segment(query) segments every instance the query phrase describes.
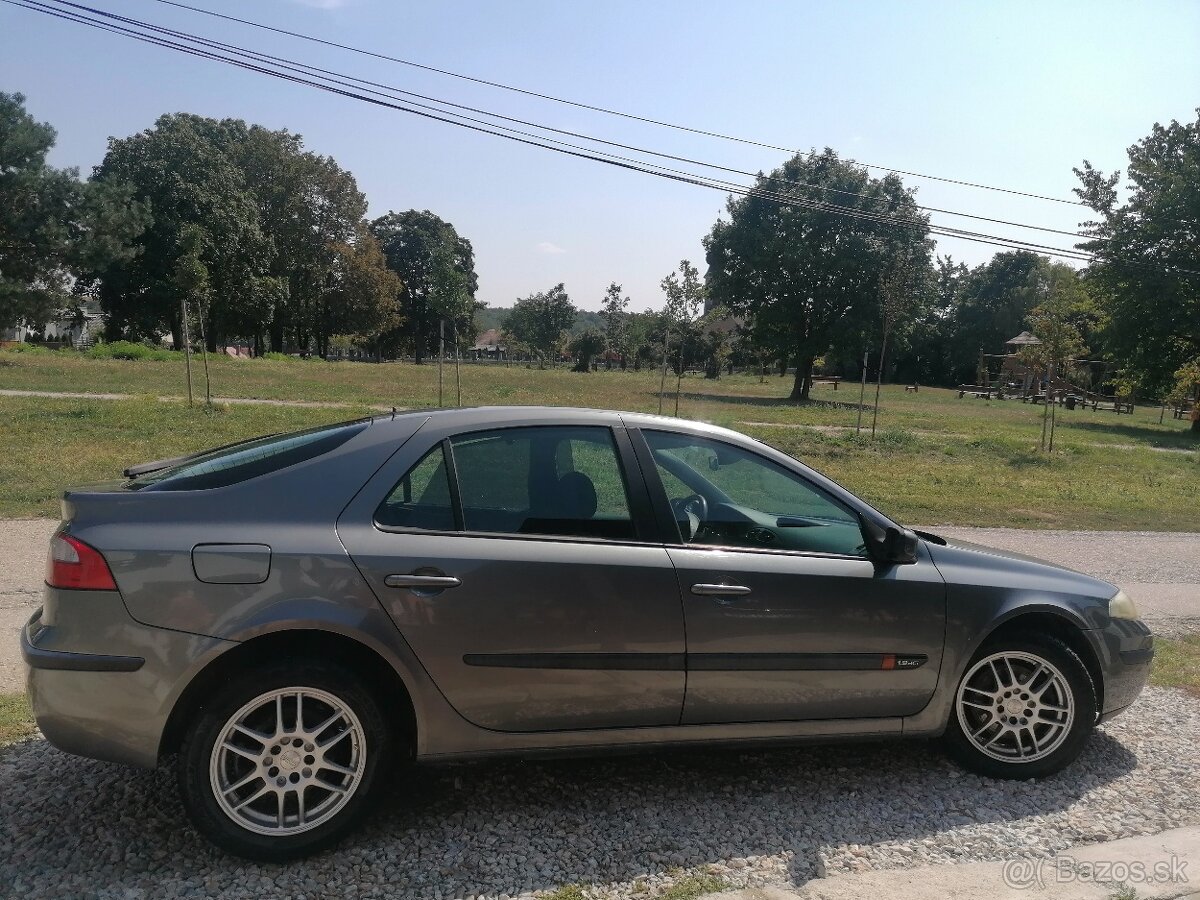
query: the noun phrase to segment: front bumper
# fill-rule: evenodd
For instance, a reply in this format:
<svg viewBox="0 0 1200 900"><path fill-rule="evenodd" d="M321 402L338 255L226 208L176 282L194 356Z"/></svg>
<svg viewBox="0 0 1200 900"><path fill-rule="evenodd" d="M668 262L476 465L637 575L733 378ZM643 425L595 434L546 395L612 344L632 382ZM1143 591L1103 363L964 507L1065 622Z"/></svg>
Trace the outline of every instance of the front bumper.
<svg viewBox="0 0 1200 900"><path fill-rule="evenodd" d="M38 727L52 744L68 753L146 767L156 766L162 737L171 711L185 686L206 662L234 644L227 641L142 625L130 617L118 592L60 590L46 587L45 604L21 630L22 653L28 668L28 690Z"/></svg>
<svg viewBox="0 0 1200 900"><path fill-rule="evenodd" d="M1103 703L1100 721L1106 721L1129 707L1136 699L1148 681L1154 657L1153 636L1148 626L1140 620L1111 619L1107 626L1093 633L1100 639L1098 649L1103 675Z"/></svg>

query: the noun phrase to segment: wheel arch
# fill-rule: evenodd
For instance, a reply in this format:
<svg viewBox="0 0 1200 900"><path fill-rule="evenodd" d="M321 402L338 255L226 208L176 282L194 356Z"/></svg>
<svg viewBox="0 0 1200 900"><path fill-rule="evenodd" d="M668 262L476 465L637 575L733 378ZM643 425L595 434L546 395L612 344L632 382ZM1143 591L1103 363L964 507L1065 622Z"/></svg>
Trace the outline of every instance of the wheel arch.
<svg viewBox="0 0 1200 900"><path fill-rule="evenodd" d="M988 644L1007 637L1021 635L1048 635L1059 640L1072 650L1082 661L1091 679L1096 698L1098 711L1103 709L1104 693L1104 677L1099 655L1088 635L1088 630L1083 622L1071 616L1060 608L1040 606L1015 608L1009 616L997 622L978 644L969 658L974 659L980 649Z"/></svg>
<svg viewBox="0 0 1200 900"><path fill-rule="evenodd" d="M265 661L291 657L315 659L340 664L362 676L371 690L376 692L392 722L397 724L405 752L411 755L415 753L418 730L418 718L412 691L399 671L379 650L356 638L339 632L308 627L283 629L262 634L238 643L212 660L193 677L173 705L160 741L158 755L160 759L179 750L188 724L204 706L206 700L232 673L250 668Z"/></svg>

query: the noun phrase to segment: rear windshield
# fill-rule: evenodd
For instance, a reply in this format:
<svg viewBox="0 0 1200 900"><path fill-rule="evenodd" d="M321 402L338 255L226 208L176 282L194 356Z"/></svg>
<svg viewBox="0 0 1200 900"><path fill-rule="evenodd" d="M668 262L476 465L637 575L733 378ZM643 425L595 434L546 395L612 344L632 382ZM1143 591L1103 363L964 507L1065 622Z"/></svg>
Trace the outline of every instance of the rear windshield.
<svg viewBox="0 0 1200 900"><path fill-rule="evenodd" d="M143 475L129 482L128 487L135 490L195 490L221 487L280 470L325 454L340 446L366 428L370 420L359 420L287 434L264 437L199 454L169 468Z"/></svg>

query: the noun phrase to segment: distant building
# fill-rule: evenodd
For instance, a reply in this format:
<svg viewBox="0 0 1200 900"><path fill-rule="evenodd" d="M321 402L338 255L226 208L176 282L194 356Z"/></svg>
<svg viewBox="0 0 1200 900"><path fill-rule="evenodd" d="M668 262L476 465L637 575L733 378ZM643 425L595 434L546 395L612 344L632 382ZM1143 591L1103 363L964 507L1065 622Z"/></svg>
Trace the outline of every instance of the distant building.
<svg viewBox="0 0 1200 900"><path fill-rule="evenodd" d="M472 359L478 360L482 359L503 360L507 359L507 346L501 342L500 330L492 328L482 333L470 351Z"/></svg>
<svg viewBox="0 0 1200 900"><path fill-rule="evenodd" d="M34 326L21 325L13 328L0 329L0 342L25 342L31 338L48 343L68 345L82 349L92 346L103 325L103 318L98 304L92 301L80 304L78 315L74 311L61 310L55 318L40 325Z"/></svg>
<svg viewBox="0 0 1200 900"><path fill-rule="evenodd" d="M1028 331L1022 331L1021 333L1006 342L1006 347L1012 348L1015 351L1027 346L1041 345L1042 341Z"/></svg>

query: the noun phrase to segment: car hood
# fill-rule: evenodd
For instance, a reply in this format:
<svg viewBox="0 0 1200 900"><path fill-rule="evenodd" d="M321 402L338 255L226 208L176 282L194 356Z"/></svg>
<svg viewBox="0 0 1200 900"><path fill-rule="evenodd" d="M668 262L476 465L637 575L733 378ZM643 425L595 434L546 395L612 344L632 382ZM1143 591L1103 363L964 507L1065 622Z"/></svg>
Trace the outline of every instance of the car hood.
<svg viewBox="0 0 1200 900"><path fill-rule="evenodd" d="M1109 582L1027 555L994 548L967 541L946 538L926 532L918 532L938 569L949 583L964 583L1067 593L1108 601L1119 589Z"/></svg>

